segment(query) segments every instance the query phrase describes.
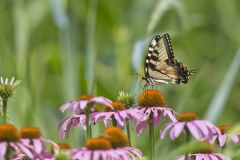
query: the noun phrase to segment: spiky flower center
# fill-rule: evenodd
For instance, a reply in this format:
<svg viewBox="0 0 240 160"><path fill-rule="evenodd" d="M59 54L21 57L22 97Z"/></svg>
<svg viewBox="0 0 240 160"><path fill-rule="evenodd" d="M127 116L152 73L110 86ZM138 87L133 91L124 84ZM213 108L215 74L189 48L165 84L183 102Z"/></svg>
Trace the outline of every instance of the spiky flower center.
<svg viewBox="0 0 240 160"><path fill-rule="evenodd" d="M160 91L152 89L148 90L146 90L142 92L138 98L138 102L137 100L139 106L146 107L155 107L159 106L162 107L166 107L167 105L167 103L163 95Z"/></svg>
<svg viewBox="0 0 240 160"><path fill-rule="evenodd" d="M0 125L0 142L2 141L13 142L18 141L20 137L20 135L15 126L11 124L4 124Z"/></svg>
<svg viewBox="0 0 240 160"><path fill-rule="evenodd" d="M108 112L119 111L126 109L126 108L121 102L115 101L117 102L113 102L112 105L113 109L108 106L106 106L104 110Z"/></svg>
<svg viewBox="0 0 240 160"><path fill-rule="evenodd" d="M190 121L198 119L197 118L197 116L195 112L185 112L177 115L177 120L179 121L183 121L187 122Z"/></svg>
<svg viewBox="0 0 240 160"><path fill-rule="evenodd" d="M224 134L232 127L229 125L219 125L221 126L217 126L221 132L223 134Z"/></svg>
<svg viewBox="0 0 240 160"><path fill-rule="evenodd" d="M23 138L27 138L31 139L40 138L41 137L41 133L39 129L40 128L35 128L31 127L29 128L22 128L21 131L21 137Z"/></svg>
<svg viewBox="0 0 240 160"><path fill-rule="evenodd" d="M89 100L93 98L94 98L94 96L88 95L82 95L78 97L78 100Z"/></svg>
<svg viewBox="0 0 240 160"><path fill-rule="evenodd" d="M104 133L104 135L108 136L109 137L113 148L118 148L125 147L129 145L129 141L127 137L123 132L123 131L116 127L111 127L107 129Z"/></svg>
<svg viewBox="0 0 240 160"><path fill-rule="evenodd" d="M197 153L201 153L210 154L215 152L215 149L213 145L208 142L200 141L202 142L197 142L195 143L196 149L194 146L194 150L190 153L194 153L192 154Z"/></svg>
<svg viewBox="0 0 240 160"><path fill-rule="evenodd" d="M100 137L96 138L92 138L87 141L86 147L91 150L108 150L112 148L111 142L106 138Z"/></svg>

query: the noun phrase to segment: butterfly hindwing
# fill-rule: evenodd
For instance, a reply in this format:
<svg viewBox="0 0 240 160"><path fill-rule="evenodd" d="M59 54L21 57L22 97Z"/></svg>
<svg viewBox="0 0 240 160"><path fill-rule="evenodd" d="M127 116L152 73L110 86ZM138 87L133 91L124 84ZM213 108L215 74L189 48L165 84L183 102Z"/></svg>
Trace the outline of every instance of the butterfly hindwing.
<svg viewBox="0 0 240 160"><path fill-rule="evenodd" d="M157 35L150 41L147 55L145 59L145 76L144 78L147 82L147 84L159 85L160 84L166 84L170 82L178 84L183 83L187 83L188 80L191 74L191 71L188 71L186 67L184 67L182 63L177 61L174 57L173 48L172 50L171 42L170 38L168 34L166 34L162 36Z"/></svg>

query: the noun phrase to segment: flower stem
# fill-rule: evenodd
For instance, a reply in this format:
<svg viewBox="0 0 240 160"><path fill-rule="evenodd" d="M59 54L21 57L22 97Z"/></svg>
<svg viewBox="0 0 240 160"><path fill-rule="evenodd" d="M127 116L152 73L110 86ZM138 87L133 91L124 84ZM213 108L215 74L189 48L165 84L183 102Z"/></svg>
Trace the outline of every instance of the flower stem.
<svg viewBox="0 0 240 160"><path fill-rule="evenodd" d="M151 114L149 118L149 136L150 140L149 138L150 144L150 160L154 160L155 159L154 156L154 128L153 115Z"/></svg>
<svg viewBox="0 0 240 160"><path fill-rule="evenodd" d="M10 158L10 146L8 145L6 150L5 159L6 160L10 160L9 156Z"/></svg>
<svg viewBox="0 0 240 160"><path fill-rule="evenodd" d="M126 123L127 134L129 142L129 146L131 147L131 141L130 128L130 124L128 119L127 118Z"/></svg>
<svg viewBox="0 0 240 160"><path fill-rule="evenodd" d="M188 135L190 135L188 130L186 129L188 128L185 128L186 134L186 143L188 143L190 138L190 136ZM188 160L188 152L186 152L185 155L185 160Z"/></svg>
<svg viewBox="0 0 240 160"><path fill-rule="evenodd" d="M117 127L117 122L115 118L113 116L112 119L112 125L115 127Z"/></svg>
<svg viewBox="0 0 240 160"><path fill-rule="evenodd" d="M7 123L7 100L9 99L5 98L4 98L2 99L3 103L3 123Z"/></svg>
<svg viewBox="0 0 240 160"><path fill-rule="evenodd" d="M87 105L86 112L86 130L87 134L86 132L87 136L87 140L91 138L92 137L91 132L90 116L90 112L91 112L90 108L92 107L88 106Z"/></svg>

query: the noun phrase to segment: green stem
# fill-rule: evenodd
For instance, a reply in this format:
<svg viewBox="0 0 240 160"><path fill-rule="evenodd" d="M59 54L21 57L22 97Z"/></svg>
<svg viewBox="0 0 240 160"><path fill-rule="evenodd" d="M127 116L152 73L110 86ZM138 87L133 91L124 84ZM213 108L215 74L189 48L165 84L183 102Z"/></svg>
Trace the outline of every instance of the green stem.
<svg viewBox="0 0 240 160"><path fill-rule="evenodd" d="M3 123L7 123L7 100L9 99L6 98L1 99L3 100Z"/></svg>
<svg viewBox="0 0 240 160"><path fill-rule="evenodd" d="M91 128L90 119L90 115L91 109L90 111L90 106L87 106L86 111L86 130L87 134L86 132L87 136L87 140L91 138L92 137L91 134Z"/></svg>
<svg viewBox="0 0 240 160"><path fill-rule="evenodd" d="M185 128L186 134L186 143L188 143L190 139L190 136L189 132L187 128ZM188 152L186 152L185 155L185 160L188 160Z"/></svg>
<svg viewBox="0 0 240 160"><path fill-rule="evenodd" d="M89 127L89 137L92 138L92 126L90 122Z"/></svg>
<svg viewBox="0 0 240 160"><path fill-rule="evenodd" d="M117 127L117 122L115 118L113 116L112 118L112 126Z"/></svg>
<svg viewBox="0 0 240 160"><path fill-rule="evenodd" d="M150 140L149 138L150 144L150 160L154 160L155 159L154 154L154 126L153 117L154 116L150 115L149 120L149 136Z"/></svg>
<svg viewBox="0 0 240 160"><path fill-rule="evenodd" d="M10 160L9 156L10 158L10 146L8 144L5 156L5 160Z"/></svg>
<svg viewBox="0 0 240 160"><path fill-rule="evenodd" d="M131 148L131 139L130 128L130 124L128 119L127 118L126 123L127 127L126 125L128 139L129 141L129 145Z"/></svg>

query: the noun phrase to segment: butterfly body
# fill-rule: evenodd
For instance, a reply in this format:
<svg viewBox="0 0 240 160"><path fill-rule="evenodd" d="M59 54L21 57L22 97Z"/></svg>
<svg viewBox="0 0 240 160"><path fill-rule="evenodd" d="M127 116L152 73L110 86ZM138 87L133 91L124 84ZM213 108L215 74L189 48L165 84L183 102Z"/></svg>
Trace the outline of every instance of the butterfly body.
<svg viewBox="0 0 240 160"><path fill-rule="evenodd" d="M145 87L150 84L155 85L168 84L169 82L177 84L186 83L187 83L193 71L191 69L190 71L185 67L184 66L182 62L178 62L174 57L173 48L172 50L171 42L170 38L168 34L166 34L162 36L157 35L150 41L147 56L146 54L144 69L144 77L141 78L146 81Z"/></svg>

